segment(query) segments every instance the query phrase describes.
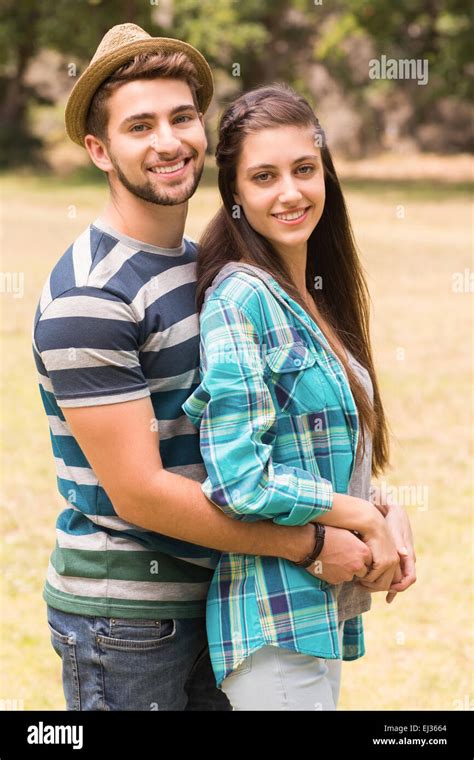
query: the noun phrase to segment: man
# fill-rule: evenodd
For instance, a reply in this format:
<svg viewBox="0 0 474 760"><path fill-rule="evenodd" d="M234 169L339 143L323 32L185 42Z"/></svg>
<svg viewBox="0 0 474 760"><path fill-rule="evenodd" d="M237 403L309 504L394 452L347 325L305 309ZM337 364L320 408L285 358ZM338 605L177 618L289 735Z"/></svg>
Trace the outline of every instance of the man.
<svg viewBox="0 0 474 760"><path fill-rule="evenodd" d="M206 593L220 550L281 557L297 562L311 555L316 540L313 525L285 527L267 521L248 523L231 520L204 496L200 486L206 477L199 450L199 435L180 407L199 383L199 322L195 304L196 244L183 235L188 201L196 189L203 169L206 145L203 117L213 94L212 74L203 56L191 46L174 39L153 38L132 23L111 28L71 93L65 112L68 136L85 147L93 163L107 174L110 192L104 213L82 233L55 266L46 282L35 318L34 349L44 407L48 416L60 491L66 503L57 521L57 536L44 591L53 646L62 659L63 684L68 710L229 710L225 695L216 688L207 650L205 622ZM372 557L368 548L349 531L328 528L320 559L326 581L337 583L366 575Z"/></svg>

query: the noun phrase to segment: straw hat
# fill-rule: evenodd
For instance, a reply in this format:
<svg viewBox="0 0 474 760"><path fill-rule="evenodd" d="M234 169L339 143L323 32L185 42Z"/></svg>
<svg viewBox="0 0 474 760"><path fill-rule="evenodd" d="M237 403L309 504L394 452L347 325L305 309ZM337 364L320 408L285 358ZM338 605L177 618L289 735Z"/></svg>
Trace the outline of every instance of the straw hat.
<svg viewBox="0 0 474 760"><path fill-rule="evenodd" d="M65 117L66 130L70 138L79 145L83 145L86 132L86 117L93 96L102 83L117 69L140 53L155 53L165 51L172 53L179 52L186 54L196 68L197 78L201 86L196 93L199 106L204 114L213 96L213 80L210 67L201 53L189 44L173 38L151 37L145 30L134 24L128 23L114 26L105 34L90 63L73 87L66 104Z"/></svg>

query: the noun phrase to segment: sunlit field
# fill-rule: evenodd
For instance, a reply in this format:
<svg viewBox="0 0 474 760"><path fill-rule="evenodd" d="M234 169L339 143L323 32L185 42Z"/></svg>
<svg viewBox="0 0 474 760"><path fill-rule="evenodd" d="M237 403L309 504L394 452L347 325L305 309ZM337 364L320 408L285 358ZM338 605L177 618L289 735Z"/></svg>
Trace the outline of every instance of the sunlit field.
<svg viewBox="0 0 474 760"><path fill-rule="evenodd" d="M469 195L463 185L437 185L435 181L412 183L359 180L345 183L347 198L373 302L372 333L381 388L392 431L392 469L386 473L387 484L396 487L391 495L406 503L414 529L418 561L418 582L388 606L383 593L374 596L372 610L365 615L367 654L358 661L343 663L340 710L450 710L472 708L472 595L472 436L472 295L469 290L471 232ZM76 181L9 176L3 177L2 271L25 276L15 294L3 278L2 360L3 372L2 408L4 480L2 512L2 651L0 700L27 709L64 709L59 660L50 645L42 587L55 536L54 527L61 500L56 492L47 421L41 406L31 349L31 325L37 300L49 269L73 240L100 212L105 201L106 187L87 173ZM219 204L210 175L191 202L186 233L197 238Z"/></svg>

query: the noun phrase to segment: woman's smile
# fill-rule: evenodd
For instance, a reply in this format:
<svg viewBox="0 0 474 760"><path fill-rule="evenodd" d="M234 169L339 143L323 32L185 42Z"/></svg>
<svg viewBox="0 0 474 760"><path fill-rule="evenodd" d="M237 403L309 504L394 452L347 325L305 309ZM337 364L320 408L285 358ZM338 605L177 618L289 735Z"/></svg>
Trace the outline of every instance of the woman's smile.
<svg viewBox="0 0 474 760"><path fill-rule="evenodd" d="M294 210L271 214L277 221L286 225L296 225L307 219L308 213L311 207L312 206L308 206Z"/></svg>

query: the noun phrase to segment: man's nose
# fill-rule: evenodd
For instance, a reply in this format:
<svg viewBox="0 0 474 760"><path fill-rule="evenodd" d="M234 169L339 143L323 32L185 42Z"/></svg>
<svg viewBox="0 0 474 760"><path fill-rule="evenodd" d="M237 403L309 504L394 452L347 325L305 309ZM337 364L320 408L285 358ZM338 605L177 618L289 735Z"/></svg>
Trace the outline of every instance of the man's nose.
<svg viewBox="0 0 474 760"><path fill-rule="evenodd" d="M162 127L154 131L150 138L151 147L159 154L168 154L172 157L179 152L181 145L181 141L177 138L169 127Z"/></svg>

